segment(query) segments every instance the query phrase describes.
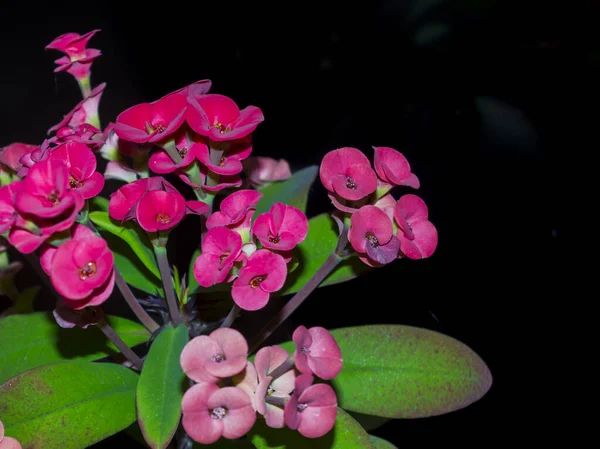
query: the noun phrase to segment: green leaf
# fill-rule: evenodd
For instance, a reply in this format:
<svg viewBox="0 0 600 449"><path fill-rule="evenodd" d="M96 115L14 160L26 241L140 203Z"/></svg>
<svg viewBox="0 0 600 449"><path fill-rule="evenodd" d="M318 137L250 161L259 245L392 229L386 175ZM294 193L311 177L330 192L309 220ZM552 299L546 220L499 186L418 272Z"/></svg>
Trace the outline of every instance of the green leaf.
<svg viewBox="0 0 600 449"><path fill-rule="evenodd" d="M303 436L298 432L287 428L279 429L268 428L262 419L258 420L254 427L249 434L252 442L256 449L305 449L309 447L313 449L374 449L369 437L365 430L347 413L338 407L338 413L334 429L324 436L316 439L310 439Z"/></svg>
<svg viewBox="0 0 600 449"><path fill-rule="evenodd" d="M128 244L135 254L148 270L158 278L160 278L160 274L151 243L146 233L138 226L131 221L121 224L110 217L107 212L96 211L89 214L89 217L92 222L106 231L120 238Z"/></svg>
<svg viewBox="0 0 600 449"><path fill-rule="evenodd" d="M354 412L348 412L366 431L370 431L378 428L386 423L390 421L390 418L386 418L377 416L370 415Z"/></svg>
<svg viewBox="0 0 600 449"><path fill-rule="evenodd" d="M65 362L40 367L17 376L0 386L0 412L6 433L19 441L24 448L33 449L83 449L128 427L136 419L135 394L138 377L134 372L120 365L113 364L82 362Z"/></svg>
<svg viewBox="0 0 600 449"><path fill-rule="evenodd" d="M65 329L59 327L51 313L43 312L37 312L25 315L12 315L0 320L0 384L25 371L47 364L68 360L94 360L117 353L117 349L110 343L101 331L93 326L83 329L79 328ZM108 316L107 321L128 346L133 346L147 341L150 335L144 327L137 323L120 317Z"/></svg>
<svg viewBox="0 0 600 449"><path fill-rule="evenodd" d="M269 211L270 207L276 202L284 203L296 207L305 213L310 188L314 181L319 170L319 166L309 166L293 174L288 180L271 184L259 190L263 195L257 206L254 219L260 214Z"/></svg>
<svg viewBox="0 0 600 449"><path fill-rule="evenodd" d="M276 295L284 295L297 292L308 282L335 248L338 240L337 226L331 217L327 214L321 214L309 220L309 230L306 238L295 250L299 260L299 267L289 274L283 289L276 293ZM336 284L350 280L368 271L369 267L356 257L350 257L345 260L321 283L320 287Z"/></svg>
<svg viewBox="0 0 600 449"><path fill-rule="evenodd" d="M394 445L388 441L378 437L371 435L370 434L370 439L374 449L399 449Z"/></svg>
<svg viewBox="0 0 600 449"><path fill-rule="evenodd" d="M94 197L89 200L89 208L90 212L95 211L97 211L108 212L109 206L109 200L105 198L98 195Z"/></svg>
<svg viewBox="0 0 600 449"><path fill-rule="evenodd" d="M181 414L181 404L183 395L186 388L186 377L180 365L180 355L188 340L188 331L186 326L182 324L175 328L170 325L160 332L153 342L144 364L137 389L137 400L138 422L145 440L152 449L165 449L170 442L178 426Z"/></svg>

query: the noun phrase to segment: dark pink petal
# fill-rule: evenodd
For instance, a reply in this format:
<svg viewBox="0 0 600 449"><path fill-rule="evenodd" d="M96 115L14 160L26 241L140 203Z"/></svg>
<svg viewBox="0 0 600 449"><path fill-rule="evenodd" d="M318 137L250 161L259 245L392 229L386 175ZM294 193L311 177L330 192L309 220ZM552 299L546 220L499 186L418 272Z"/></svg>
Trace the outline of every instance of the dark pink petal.
<svg viewBox="0 0 600 449"><path fill-rule="evenodd" d="M294 332L292 338L296 346L294 354L295 367L302 373L310 373L312 372L308 364L307 355L311 345L312 345L312 337L305 326L299 326Z"/></svg>
<svg viewBox="0 0 600 449"><path fill-rule="evenodd" d="M224 281L233 266L233 262L226 264L221 262L220 255L208 253L201 253L196 259L194 263L194 277L200 286L207 288Z"/></svg>
<svg viewBox="0 0 600 449"><path fill-rule="evenodd" d="M229 439L236 439L241 437L248 433L255 423L256 419L256 413L253 408L249 396L241 389L234 387L224 387L213 393L210 397L207 403L209 409L213 409L217 407L224 407L228 413L219 421L223 421L223 437Z"/></svg>
<svg viewBox="0 0 600 449"><path fill-rule="evenodd" d="M306 403L313 407L322 407L337 406L337 398L334 391L330 385L323 383L315 384L308 387L298 396L298 403Z"/></svg>
<svg viewBox="0 0 600 449"><path fill-rule="evenodd" d="M218 343L220 350L218 354L223 355L222 359L217 360L209 359L205 364L205 368L210 375L222 378L231 377L239 373L246 367L247 361L248 346L246 341L242 334L233 329L227 328L221 328L212 332L209 337Z"/></svg>
<svg viewBox="0 0 600 449"><path fill-rule="evenodd" d="M411 173L410 165L404 156L396 150L388 147L373 147L375 152L374 157L374 163L378 176L384 181L393 185L407 185L415 188L419 188L419 182L417 177Z"/></svg>
<svg viewBox="0 0 600 449"><path fill-rule="evenodd" d="M351 214L356 212L360 209L358 208L352 207L344 205L336 196L336 194L328 193L328 197L329 197L334 207L343 212L346 212ZM344 201L343 199L340 200Z"/></svg>
<svg viewBox="0 0 600 449"><path fill-rule="evenodd" d="M226 254L228 259L232 262L237 258L242 248L242 240L239 234L225 227L216 227L209 230L204 237L202 244L202 249L203 253L209 253L221 256Z"/></svg>
<svg viewBox="0 0 600 449"><path fill-rule="evenodd" d="M271 235L271 213L263 213L258 216L254 222L252 226L252 232L259 240L264 247L265 242L268 246L269 242L268 240Z"/></svg>
<svg viewBox="0 0 600 449"><path fill-rule="evenodd" d="M303 411L298 414L301 416L300 424L297 429L299 433L307 438L318 438L323 436L334 428L337 412L337 404L336 406L318 407L319 408L308 407Z"/></svg>
<svg viewBox="0 0 600 449"><path fill-rule="evenodd" d="M235 175L231 176L220 175L219 178L218 184L213 186L205 185L202 186L204 190L211 192L215 192L231 187L239 187L242 185L242 181L239 175Z"/></svg>
<svg viewBox="0 0 600 449"><path fill-rule="evenodd" d="M307 347L310 352L308 354L308 364L312 373L325 380L333 379L342 370L342 356L340 348L334 338L329 331L322 327L313 327L308 330L313 342Z"/></svg>
<svg viewBox="0 0 600 449"><path fill-rule="evenodd" d="M65 53L70 42L71 42L80 37L80 35L74 32L70 32L62 35L56 38L49 44L44 49L52 49L61 51Z"/></svg>
<svg viewBox="0 0 600 449"><path fill-rule="evenodd" d="M213 132L211 136L215 141L224 140L239 139L247 136L253 132L260 123L264 121L264 116L262 112L258 107L252 106L248 106L240 111L239 116L231 125L231 131L224 134L217 134Z"/></svg>
<svg viewBox="0 0 600 449"><path fill-rule="evenodd" d="M201 201L194 200L186 201L186 213L189 214L204 215L208 213L211 209L209 205Z"/></svg>
<svg viewBox="0 0 600 449"><path fill-rule="evenodd" d="M410 259L420 259L430 257L435 251L438 241L438 235L437 230L433 224L427 220L422 220L412 224L412 231L414 235L414 239L410 240L400 231L398 233L398 237L400 240L400 251Z"/></svg>
<svg viewBox="0 0 600 449"><path fill-rule="evenodd" d="M197 159L202 163L207 166L210 171L222 175L235 175L241 172L243 168L239 158L228 155L229 152L225 152L217 163L213 163L210 154L210 150L208 146L202 143L197 143L192 146Z"/></svg>
<svg viewBox="0 0 600 449"><path fill-rule="evenodd" d="M178 165L174 162L166 151L161 149L153 153L149 160L149 168L156 173L163 174L171 173L172 172L179 168L186 167L192 163L193 163L195 155L191 150L186 150L181 162Z"/></svg>
<svg viewBox="0 0 600 449"><path fill-rule="evenodd" d="M247 210L256 206L263 196L263 194L255 190L238 190L231 194L223 200L220 206L220 210L231 218L231 225L242 219L245 215Z"/></svg>
<svg viewBox="0 0 600 449"><path fill-rule="evenodd" d="M125 220L130 213L131 209L135 206L144 193L146 193L148 189L148 182L149 178L144 178L123 186L111 195L109 203L109 214L113 219L121 221Z"/></svg>
<svg viewBox="0 0 600 449"><path fill-rule="evenodd" d="M334 150L327 153L324 157L321 163L320 168L320 177L321 181L324 186L328 191L332 192L334 191L332 182L333 178L341 174L341 168L342 170L340 154L338 150Z"/></svg>
<svg viewBox="0 0 600 449"><path fill-rule="evenodd" d="M232 220L228 215L222 212L215 212L211 214L206 223L207 230L210 230L215 227L226 226L230 225Z"/></svg>
<svg viewBox="0 0 600 449"><path fill-rule="evenodd" d="M187 343L181 353L180 358L180 364L185 374L191 379L197 382L212 383L216 383L218 378L209 374L205 368L205 362L220 351L218 343L206 335L202 335L194 338Z"/></svg>
<svg viewBox="0 0 600 449"><path fill-rule="evenodd" d="M229 140L231 139L220 137L226 134L226 129L239 115L239 109L233 100L223 95L213 94L209 94L198 97L188 96L188 106L186 114L186 119L191 128L199 134L210 137L214 140ZM220 125L221 129L215 127L215 125Z"/></svg>
<svg viewBox="0 0 600 449"><path fill-rule="evenodd" d="M187 434L195 441L202 444L211 444L217 441L221 436L223 432L223 419L214 419L211 417L208 402L212 395L219 391L219 387L213 384L208 384L204 383L195 385L188 389L185 393L182 400L182 411L183 415L182 424Z"/></svg>
<svg viewBox="0 0 600 449"><path fill-rule="evenodd" d="M148 232L155 232L169 229L177 225L183 218L186 212L186 208L185 199L177 192L170 192L159 190L154 190L145 194L140 200L138 204L136 215L138 222L143 229Z"/></svg>
<svg viewBox="0 0 600 449"><path fill-rule="evenodd" d="M401 244L399 239L393 235L389 242L384 245L379 245L375 246L368 244L366 246L366 252L369 258L378 264L383 265L393 262L398 256Z"/></svg>
<svg viewBox="0 0 600 449"><path fill-rule="evenodd" d="M18 251L24 254L28 254L32 253L46 240L47 236L39 236L28 231L20 229L12 229L9 234L8 240L10 244L17 248Z"/></svg>
<svg viewBox="0 0 600 449"><path fill-rule="evenodd" d="M241 309L251 311L262 309L268 302L270 294L259 288L253 288L248 284L242 284L236 285L235 280L232 289L232 297L235 302Z"/></svg>
<svg viewBox="0 0 600 449"><path fill-rule="evenodd" d="M377 178L375 173L369 165L364 165L354 164L347 167L344 172L335 176L332 180L333 191L345 199L354 201L361 199L375 191L377 187Z"/></svg>
<svg viewBox="0 0 600 449"><path fill-rule="evenodd" d="M286 426L293 430L297 430L300 424L301 420L299 412L297 408L298 406L297 395L292 395L286 404L284 408L284 421Z"/></svg>
<svg viewBox="0 0 600 449"><path fill-rule="evenodd" d="M424 201L418 196L412 194L408 194L402 196L398 201L395 207L394 214L396 221L405 234L407 238L412 239L413 237L410 227L411 223L428 219L428 210Z"/></svg>
<svg viewBox="0 0 600 449"><path fill-rule="evenodd" d="M72 300L64 297L65 305L76 310L80 310L87 307L100 305L110 297L114 289L115 278L114 269L110 276L104 284L93 290L91 294L82 300Z"/></svg>
<svg viewBox="0 0 600 449"><path fill-rule="evenodd" d="M362 207L359 211L352 215L351 222L351 227L348 234L348 238L354 249L360 253L366 253L366 244L371 244L367 239L369 238L377 240L376 244L384 245L391 240L393 230L392 223L384 211L374 206L368 205Z"/></svg>
<svg viewBox="0 0 600 449"><path fill-rule="evenodd" d="M143 103L133 106L120 113L117 117L114 127L114 131L120 139L140 143L147 142L149 138L149 134L146 128L146 124L150 118L153 111L153 106L149 103Z"/></svg>
<svg viewBox="0 0 600 449"><path fill-rule="evenodd" d="M84 199L89 199L94 197L98 195L102 190L105 184L104 177L101 173L95 171L90 177L85 180L81 186L76 188L80 192Z"/></svg>
<svg viewBox="0 0 600 449"><path fill-rule="evenodd" d="M280 203L274 203L270 210L273 217L273 221L279 232L288 232L293 235L295 243L299 244L305 239L308 232L308 221L306 215L296 207ZM292 248L280 248L283 250Z"/></svg>
<svg viewBox="0 0 600 449"><path fill-rule="evenodd" d="M0 163L5 165L10 168L17 173L23 164L19 160L25 155L32 152L34 150L39 148L40 146L21 143L14 143L7 146L0 148Z"/></svg>
<svg viewBox="0 0 600 449"><path fill-rule="evenodd" d="M264 275L265 279L261 281L260 288L265 291L271 293L277 291L282 288L285 282L287 274L287 266L282 256L265 249L261 249L254 252L248 259L248 265L244 268L254 267Z"/></svg>
<svg viewBox="0 0 600 449"><path fill-rule="evenodd" d="M44 244L40 251L40 263L42 268L47 275L50 277L52 264L52 260L57 248L53 246L47 245L49 244Z"/></svg>
<svg viewBox="0 0 600 449"><path fill-rule="evenodd" d="M314 380L314 376L311 374L306 374L304 373L296 377L294 392L294 396L299 397L307 389L313 384Z"/></svg>
<svg viewBox="0 0 600 449"><path fill-rule="evenodd" d="M47 196L54 191L59 200L63 196L68 187L69 177L69 170L67 165L64 161L49 159L37 163L30 169L27 176L24 181L23 190L32 195L41 196Z"/></svg>

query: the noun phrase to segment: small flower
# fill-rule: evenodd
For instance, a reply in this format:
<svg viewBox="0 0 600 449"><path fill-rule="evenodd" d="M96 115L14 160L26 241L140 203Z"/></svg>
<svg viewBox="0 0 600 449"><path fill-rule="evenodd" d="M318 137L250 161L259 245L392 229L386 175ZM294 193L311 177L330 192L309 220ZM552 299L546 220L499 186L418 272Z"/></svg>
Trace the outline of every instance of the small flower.
<svg viewBox="0 0 600 449"><path fill-rule="evenodd" d="M387 147L373 147L375 152L374 157L374 165L378 176L383 182L392 186L397 186L401 185L408 186L418 189L420 185L418 178L411 171L410 165L404 156L395 149Z"/></svg>
<svg viewBox="0 0 600 449"><path fill-rule="evenodd" d="M23 164L20 161L21 157L39 148L39 146L35 145L20 143L14 143L7 146L0 148L0 164L3 164L15 172L15 173L19 171Z"/></svg>
<svg viewBox="0 0 600 449"><path fill-rule="evenodd" d="M234 387L228 387L220 388L214 384L196 384L186 391L183 397L182 404L183 419L182 424L187 434L195 441L202 444L211 444L217 441L221 436L227 439L236 439L242 437L252 428L256 421L256 413L252 407L250 397L241 389Z"/></svg>
<svg viewBox="0 0 600 449"><path fill-rule="evenodd" d="M242 240L239 234L225 227L216 227L209 230L204 237L202 244L202 252L197 258L194 264L194 277L202 287L209 287L218 283L224 282L229 272L233 267L234 263L239 257L242 250Z"/></svg>
<svg viewBox="0 0 600 449"><path fill-rule="evenodd" d="M248 259L247 263L240 271L238 277L233 283L232 292L233 299L240 308L246 310L257 310L263 308L267 303L271 293L275 292L281 289L285 282L287 274L287 266L284 258L280 255L265 249L261 249L254 252Z"/></svg>
<svg viewBox="0 0 600 449"><path fill-rule="evenodd" d="M48 135L66 126L75 127L93 122L97 120L99 103L101 99L106 83L102 83L94 88L89 96L76 105L59 123L53 126L48 131Z"/></svg>
<svg viewBox="0 0 600 449"><path fill-rule="evenodd" d="M229 328L220 328L207 335L200 335L188 342L182 351L180 358L180 363L183 370L189 378L197 382L216 383L219 379L231 377L241 372L246 367L248 351L248 346L246 340L240 332Z"/></svg>
<svg viewBox="0 0 600 449"><path fill-rule="evenodd" d="M392 222L387 214L381 209L375 206L368 205L362 207L359 211L353 214L351 220L351 226L348 234L348 238L353 248L361 255L364 262L370 265L376 266L389 263L397 258L400 245L400 241L393 234L393 227Z"/></svg>
<svg viewBox="0 0 600 449"><path fill-rule="evenodd" d="M175 146L178 153L182 159L180 163L175 163L164 149L159 149L153 153L149 160L149 168L156 173L161 174L171 173L177 170L188 166L194 162L195 158L195 153L193 149L194 143L189 140L186 133L181 133L181 135L175 138Z"/></svg>
<svg viewBox="0 0 600 449"><path fill-rule="evenodd" d="M20 443L15 439L10 437L5 436L4 431L4 427L1 421L0 422L0 449L22 449L22 447Z"/></svg>
<svg viewBox="0 0 600 449"><path fill-rule="evenodd" d="M101 51L96 49L87 49L86 47L92 36L101 30L94 30L81 36L76 33L67 33L58 37L45 47L47 49L52 49L60 51L67 55L60 58L55 61L58 65L54 72L66 71L74 76L78 79L87 78L90 74L90 70L92 61L101 55Z"/></svg>
<svg viewBox="0 0 600 449"><path fill-rule="evenodd" d="M416 195L408 194L401 197L396 204L394 212L394 217L399 227L397 234L400 241L400 251L407 257L411 259L420 259L430 257L434 252L437 246L438 240L437 228L428 220L428 210L424 201Z"/></svg>
<svg viewBox="0 0 600 449"><path fill-rule="evenodd" d="M67 164L70 174L68 184L69 190L76 190L80 192L84 199L89 199L99 194L104 186L104 178L102 174L96 171L97 163L96 158L92 151L85 145L81 143L73 141L69 141L53 149L50 154L49 159L58 159L63 161Z"/></svg>
<svg viewBox="0 0 600 449"><path fill-rule="evenodd" d="M373 193L377 187L377 177L371 166L369 159L361 152L357 149L348 147L344 147L327 153L323 159L320 168L320 179L326 189L330 192L334 193L347 200L359 200Z"/></svg>
<svg viewBox="0 0 600 449"><path fill-rule="evenodd" d="M209 230L217 226L224 226L241 233L249 233L251 225L251 219L256 209L255 207L263 196L263 194L255 190L239 190L226 197L220 204L220 212L213 213L207 220L206 226Z"/></svg>
<svg viewBox="0 0 600 449"><path fill-rule="evenodd" d="M186 119L191 128L199 134L208 137L214 141L223 141L239 139L251 134L264 119L263 115L260 109L254 106L249 106L241 110L232 99L223 95L213 94L198 96L188 95L188 105Z"/></svg>
<svg viewBox="0 0 600 449"><path fill-rule="evenodd" d="M287 251L291 250L305 239L308 232L308 221L305 214L295 207L277 202L271 206L270 211L259 215L252 226L252 232L259 240L264 247L274 250Z"/></svg>
<svg viewBox="0 0 600 449"><path fill-rule="evenodd" d="M296 368L302 373L314 374L319 377L325 380L330 380L337 376L341 370L343 365L341 351L336 341L329 331L322 327L313 327L309 329L303 326L299 326L294 332L292 338L296 346L294 357Z"/></svg>
<svg viewBox="0 0 600 449"><path fill-rule="evenodd" d="M244 170L253 184L258 185L262 185L266 183L281 181L289 179L292 175L289 164L285 159L276 160L272 158L264 157L250 157L244 161Z"/></svg>
<svg viewBox="0 0 600 449"><path fill-rule="evenodd" d="M334 391L328 384L318 384L312 385L314 379L312 375L308 374L303 374L297 377L296 376L294 392L290 399L285 406L284 413L285 423L291 430L298 430L300 434L308 438L317 438L322 436L329 432L335 424L337 412L337 399Z"/></svg>
<svg viewBox="0 0 600 449"><path fill-rule="evenodd" d="M219 145L217 150L210 148L205 143L195 143L192 147L197 159L207 167L212 172L221 175L231 176L241 173L243 169L242 161L248 157L252 151L252 142L249 135L245 138ZM216 160L213 160L216 154Z"/></svg>
<svg viewBox="0 0 600 449"><path fill-rule="evenodd" d="M15 181L10 184L0 187L0 234L3 234L11 229L18 217L18 212L15 208L14 204L16 193L22 189L23 185L22 181Z"/></svg>
<svg viewBox="0 0 600 449"><path fill-rule="evenodd" d="M125 185L120 188L111 194L109 202L109 214L113 219L121 221L126 221L130 219L136 218L138 206L141 199L146 193L155 190L160 190L168 192L177 192L177 190L167 181L164 178L156 176L157 177L143 178Z"/></svg>
<svg viewBox="0 0 600 449"><path fill-rule="evenodd" d="M186 213L186 202L182 195L177 191L152 190L143 195L138 204L136 214L136 218L141 228L148 232L155 232L170 229L177 225L184 217Z"/></svg>

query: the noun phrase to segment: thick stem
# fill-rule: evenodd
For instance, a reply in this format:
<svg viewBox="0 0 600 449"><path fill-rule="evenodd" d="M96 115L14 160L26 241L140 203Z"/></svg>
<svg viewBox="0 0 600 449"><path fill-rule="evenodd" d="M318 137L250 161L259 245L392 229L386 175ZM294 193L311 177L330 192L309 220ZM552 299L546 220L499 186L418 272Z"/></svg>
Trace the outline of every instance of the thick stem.
<svg viewBox="0 0 600 449"><path fill-rule="evenodd" d="M276 396L271 396L267 395L265 398L265 401L270 404L278 406L284 408L287 402L288 402L289 398L278 397Z"/></svg>
<svg viewBox="0 0 600 449"><path fill-rule="evenodd" d="M84 100L90 96L92 92L89 75L88 77L80 78L76 78L77 81L79 86Z"/></svg>
<svg viewBox="0 0 600 449"><path fill-rule="evenodd" d="M173 327L177 327L182 322L181 315L172 282L168 260L166 247L160 246L161 247L154 246L155 255L156 255L165 293Z"/></svg>
<svg viewBox="0 0 600 449"><path fill-rule="evenodd" d="M231 327L231 326L237 317L238 313L239 313L240 309L235 303L227 316L221 325L220 328L226 328Z"/></svg>
<svg viewBox="0 0 600 449"><path fill-rule="evenodd" d="M276 380L295 366L294 357L290 356L286 361L276 368L271 372L267 374L268 376L272 377L272 381Z"/></svg>
<svg viewBox="0 0 600 449"><path fill-rule="evenodd" d="M141 371L143 364L142 360L134 353L118 335L110 325L103 318L97 325L98 327L104 334L119 350L137 369Z"/></svg>
<svg viewBox="0 0 600 449"><path fill-rule="evenodd" d="M138 319L151 334L160 328L160 327L145 310L139 303L120 272L116 266L114 267L115 273L115 282L125 300Z"/></svg>

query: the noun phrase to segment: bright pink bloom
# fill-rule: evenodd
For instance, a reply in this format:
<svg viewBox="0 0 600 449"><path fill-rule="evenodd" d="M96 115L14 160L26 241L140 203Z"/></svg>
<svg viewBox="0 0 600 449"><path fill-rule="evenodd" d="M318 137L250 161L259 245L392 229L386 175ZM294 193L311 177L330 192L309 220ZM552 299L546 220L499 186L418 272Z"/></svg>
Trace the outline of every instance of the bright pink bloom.
<svg viewBox="0 0 600 449"><path fill-rule="evenodd" d="M75 127L89 123L97 117L98 113L98 108L106 83L102 83L94 88L89 96L76 105L74 109L69 112L59 123L53 126L48 130L48 134L66 126Z"/></svg>
<svg viewBox="0 0 600 449"><path fill-rule="evenodd" d="M207 204L201 201L194 200L186 201L186 214L206 215L210 211L211 207Z"/></svg>
<svg viewBox="0 0 600 449"><path fill-rule="evenodd" d="M330 192L336 193L341 197L347 200L359 200L374 192L377 187L377 177L371 166L369 159L361 152L357 149L348 147L344 147L327 153L323 159L320 168L320 179L326 189Z"/></svg>
<svg viewBox="0 0 600 449"><path fill-rule="evenodd" d="M249 157L244 164L244 170L253 184L257 185L289 179L292 175L289 164L285 159L276 160L268 157Z"/></svg>
<svg viewBox="0 0 600 449"><path fill-rule="evenodd" d="M18 172L22 166L22 163L20 161L21 157L39 148L39 146L35 145L20 143L14 143L7 146L0 148L0 163L3 164L14 171L14 172Z"/></svg>
<svg viewBox="0 0 600 449"><path fill-rule="evenodd" d="M438 240L437 228L428 220L428 210L424 201L416 195L408 194L401 197L395 207L394 214L395 219L400 229L397 234L400 241L400 251L407 257L411 259L420 259L430 257L434 252L437 246Z"/></svg>
<svg viewBox="0 0 600 449"><path fill-rule="evenodd" d="M275 292L281 289L285 282L287 274L287 266L284 258L280 255L265 249L261 249L256 251L249 257L246 265L240 269L238 278L234 281L232 289L232 296L234 301L241 309L248 310L257 310L263 308L267 303L271 293Z"/></svg>
<svg viewBox="0 0 600 449"><path fill-rule="evenodd" d="M257 353L255 359L255 364L259 382L256 388L255 405L257 412L264 416L269 427L276 428L284 428L284 412L283 408L267 402L266 397L289 399L290 395L294 389L296 376L293 367L283 374L274 380L270 375L273 371L286 362L289 358L288 352L284 349L278 346L271 346L260 349Z"/></svg>
<svg viewBox="0 0 600 449"><path fill-rule="evenodd" d="M312 375L308 374L303 374L296 377L294 393L286 405L284 411L285 422L288 427L293 430L298 430L300 434L308 438L317 438L326 434L334 427L337 413L337 399L334 390L328 385L323 383L312 385L314 379Z"/></svg>
<svg viewBox="0 0 600 449"><path fill-rule="evenodd" d="M396 259L400 248L400 242L397 237L393 236L393 227L392 222L387 214L381 209L374 206L368 205L362 207L359 211L353 214L351 220L351 226L348 234L348 238L352 246L361 256L368 256L362 260L370 265L376 266L386 264Z"/></svg>
<svg viewBox="0 0 600 449"><path fill-rule="evenodd" d="M264 247L275 250L288 251L292 249L299 244L305 239L308 232L308 220L303 212L296 208L282 203L276 202L271 207L269 212L259 215L252 226L252 232L259 240Z"/></svg>
<svg viewBox="0 0 600 449"><path fill-rule="evenodd" d="M19 160L19 162L21 165L17 173L18 178L24 178L32 167L37 163L48 158L50 151L50 141L46 139L39 147L35 148L30 152L23 154Z"/></svg>
<svg viewBox="0 0 600 449"><path fill-rule="evenodd" d="M85 78L89 77L90 73L91 64L93 60L101 55L101 51L96 49L87 49L86 47L92 36L100 30L94 30L82 36L76 33L67 33L58 37L44 48L49 49L59 50L67 55L60 58L55 61L58 65L54 72L66 71L79 79Z"/></svg>
<svg viewBox="0 0 600 449"><path fill-rule="evenodd" d="M53 311L53 315L58 325L63 328L71 328L75 327L86 328L90 325L98 324L105 316L102 308L86 307L80 310L76 310L68 306L64 299L61 299L57 301L55 309Z"/></svg>
<svg viewBox="0 0 600 449"><path fill-rule="evenodd" d="M97 146L102 144L104 140L103 134L99 129L88 123L84 123L76 126L65 126L57 130L55 137L50 139L51 143L55 143L58 144L71 141L89 145Z"/></svg>
<svg viewBox="0 0 600 449"><path fill-rule="evenodd" d="M204 237L202 244L202 253L199 255L194 264L194 277L202 287L209 287L218 283L224 282L229 272L233 267L234 262L238 259L242 250L242 240L239 234L225 227L216 227L209 230Z"/></svg>
<svg viewBox="0 0 600 449"><path fill-rule="evenodd" d="M117 118L114 128L115 132L121 139L137 143L156 142L163 140L178 130L185 120L186 98L183 94L172 94L152 103L142 103L129 108L121 113Z"/></svg>
<svg viewBox="0 0 600 449"><path fill-rule="evenodd" d="M220 144L218 150L210 149L205 143L195 143L192 147L197 159L205 165L210 171L220 175L235 175L241 173L243 169L242 161L248 157L252 151L252 143L251 136L247 136L247 138L241 139L230 143ZM215 153L218 154L217 161L212 161Z"/></svg>
<svg viewBox="0 0 600 449"><path fill-rule="evenodd" d="M18 192L15 198L16 207L20 212L33 215L42 218L50 218L59 216L68 210L74 208L78 211L82 209L84 202L82 195L78 190L69 190L69 168L63 160L49 159L37 163L30 169L23 183L23 190Z"/></svg>
<svg viewBox="0 0 600 449"><path fill-rule="evenodd" d="M115 192L112 193L109 202L109 214L113 219L121 221L126 221L130 219L136 218L138 204L141 199L147 192L155 190L163 190L167 192L177 192L174 186L167 181L163 177L155 176L157 177L143 178L125 185L120 188Z"/></svg>
<svg viewBox="0 0 600 449"><path fill-rule="evenodd" d="M175 138L175 145L178 152L182 159L182 161L178 164L174 162L166 151L162 149L155 151L150 158L149 163L149 168L156 173L163 174L171 173L176 170L186 167L194 162L195 158L195 153L193 149L194 143L190 142L186 133L181 133L181 135Z"/></svg>
<svg viewBox="0 0 600 449"><path fill-rule="evenodd" d="M240 332L229 328L219 328L207 335L197 336L185 345L180 357L180 363L183 370L188 377L196 382L215 383L220 379L234 376L243 371L247 364L248 346L246 340Z"/></svg>
<svg viewBox="0 0 600 449"><path fill-rule="evenodd" d="M294 357L296 368L302 373L311 373L325 380L330 380L337 376L341 370L343 364L341 351L336 341L329 331L322 327L313 327L309 329L303 326L299 326L294 332L292 338L296 346Z"/></svg>
<svg viewBox="0 0 600 449"><path fill-rule="evenodd" d="M226 197L220 204L220 212L216 212L211 215L207 221L206 226L209 230L214 227L219 226L226 226L233 230L249 230L251 226L251 218L255 211L255 207L263 196L263 194L255 190L239 190Z"/></svg>
<svg viewBox="0 0 600 449"><path fill-rule="evenodd" d="M402 185L412 187L418 189L420 185L418 178L411 171L410 165L404 156L396 150L388 147L373 147L375 152L374 157L374 163L377 174L384 183L394 186Z"/></svg>
<svg viewBox="0 0 600 449"><path fill-rule="evenodd" d="M170 229L178 224L184 217L186 213L186 203L184 197L177 191L173 192L160 190L153 190L143 195L138 204L136 214L136 218L140 226L147 232L155 232Z"/></svg>
<svg viewBox="0 0 600 449"><path fill-rule="evenodd" d="M248 106L241 111L232 99L223 95L213 94L198 96L188 96L188 105L186 119L189 125L198 133L209 138L214 141L222 141L239 139L251 134L264 119L264 117L260 109L254 106Z"/></svg>
<svg viewBox="0 0 600 449"><path fill-rule="evenodd" d="M208 172L209 171L207 167L201 165L202 185L202 189L211 192L216 192L227 188L234 187L236 188L242 186L242 180L240 175L218 175L218 183L215 185L208 185L204 183L206 177ZM186 180L182 178L185 181Z"/></svg>
<svg viewBox="0 0 600 449"><path fill-rule="evenodd" d="M81 193L84 199L89 199L99 194L104 186L104 176L100 173L96 172L97 163L96 158L92 151L84 144L73 141L69 141L59 146L52 150L49 156L50 159L58 159L64 161L69 168L70 173L68 187L72 190L76 190Z"/></svg>
<svg viewBox="0 0 600 449"><path fill-rule="evenodd" d="M0 422L0 449L22 449L22 447L20 443L15 439L10 437L5 436L4 431L4 427L1 421Z"/></svg>
<svg viewBox="0 0 600 449"><path fill-rule="evenodd" d="M16 193L22 189L23 185L22 181L15 181L13 183L0 187L0 234L3 234L11 229L18 217L18 213L15 207L15 199Z"/></svg>
<svg viewBox="0 0 600 449"><path fill-rule="evenodd" d="M41 260L42 266L49 275L53 285L57 292L65 298L66 305L75 309L98 305L104 302L111 295L114 285L114 258L105 240L94 235L94 233L82 225L78 225L73 233L72 239L62 244L57 248L47 246L44 250Z"/></svg>
<svg viewBox="0 0 600 449"><path fill-rule="evenodd" d="M228 387L220 388L213 384L197 384L188 389L184 395L182 402L182 409L183 415L182 424L187 434L195 441L202 444L211 444L217 441L221 436L227 439L236 439L242 437L252 428L256 421L256 413L252 407L250 397L241 389L234 387Z"/></svg>

